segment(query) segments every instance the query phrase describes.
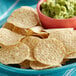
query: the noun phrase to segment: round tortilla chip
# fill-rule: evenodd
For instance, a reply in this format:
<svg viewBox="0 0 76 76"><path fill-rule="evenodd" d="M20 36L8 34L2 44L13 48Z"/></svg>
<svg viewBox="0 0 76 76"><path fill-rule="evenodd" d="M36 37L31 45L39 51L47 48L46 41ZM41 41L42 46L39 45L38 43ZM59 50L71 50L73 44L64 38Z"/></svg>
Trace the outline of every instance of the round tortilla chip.
<svg viewBox="0 0 76 76"><path fill-rule="evenodd" d="M34 54L33 56L34 49L38 43L39 43L41 39L37 37L32 36L28 36L26 37L21 41L24 43L29 46L30 50L30 55L28 59L28 60L33 61L35 61Z"/></svg>
<svg viewBox="0 0 76 76"><path fill-rule="evenodd" d="M67 42L64 43L66 47L67 51L67 52L66 56L70 56L74 51L75 54L76 50L76 31L73 31L69 39L66 40L69 42L65 43ZM76 55L74 54L73 54L74 56Z"/></svg>
<svg viewBox="0 0 76 76"><path fill-rule="evenodd" d="M21 43L17 44L13 46L9 46L5 47L7 46L2 46L0 49L0 62L4 64L18 64L22 62L27 59L28 59L29 55L29 51L30 51L29 47L25 44L24 43Z"/></svg>
<svg viewBox="0 0 76 76"><path fill-rule="evenodd" d="M32 61L31 63L30 61L30 66L32 69L39 70L46 69L50 68L59 67L62 65L60 64L56 65L58 64L52 66L46 65L43 64L36 61Z"/></svg>
<svg viewBox="0 0 76 76"><path fill-rule="evenodd" d="M25 37L21 35L20 35L9 30L5 28L1 28L0 31L0 43L6 46L10 45L14 45L20 42L21 39Z"/></svg>
<svg viewBox="0 0 76 76"><path fill-rule="evenodd" d="M75 43L76 39L76 37L75 39L76 34L72 34L74 33L74 31L70 29L66 29L64 30L58 30L54 31L56 30L50 32L49 35L48 39L49 37L49 39L54 38L58 39L59 41L63 42L64 45L67 51L66 55L67 53L67 56L70 52L75 51L76 51L75 48L76 50L76 41Z"/></svg>
<svg viewBox="0 0 76 76"><path fill-rule="evenodd" d="M18 9L15 10L10 16L7 20L8 23L11 23L15 26L25 29L26 28L30 28L35 26L39 24L39 22L38 17L33 8L25 6L23 7L22 7Z"/></svg>
<svg viewBox="0 0 76 76"><path fill-rule="evenodd" d="M30 68L30 61L26 60L19 64L21 67L22 68L26 69Z"/></svg>
<svg viewBox="0 0 76 76"><path fill-rule="evenodd" d="M47 39L41 40L35 48L34 51L34 56L38 62L39 61L41 63L52 66L53 65L60 64L62 61L65 55L65 51L66 51L62 42L54 38L49 39L51 40Z"/></svg>

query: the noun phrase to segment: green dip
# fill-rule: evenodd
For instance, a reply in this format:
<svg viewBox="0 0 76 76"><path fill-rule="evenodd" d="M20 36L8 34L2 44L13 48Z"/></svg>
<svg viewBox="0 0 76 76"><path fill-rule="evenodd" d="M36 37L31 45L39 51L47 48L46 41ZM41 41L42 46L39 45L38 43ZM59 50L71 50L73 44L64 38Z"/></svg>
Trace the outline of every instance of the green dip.
<svg viewBox="0 0 76 76"><path fill-rule="evenodd" d="M41 6L41 12L47 16L52 17L50 18L60 19L64 19L71 18L75 16L76 16L76 0L47 0L47 1L42 3Z"/></svg>

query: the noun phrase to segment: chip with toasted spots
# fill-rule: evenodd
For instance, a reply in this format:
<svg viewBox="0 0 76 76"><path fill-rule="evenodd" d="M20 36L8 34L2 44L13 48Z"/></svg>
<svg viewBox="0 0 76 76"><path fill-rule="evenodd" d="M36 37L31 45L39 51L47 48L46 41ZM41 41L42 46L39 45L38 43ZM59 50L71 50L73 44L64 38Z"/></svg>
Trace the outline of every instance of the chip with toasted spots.
<svg viewBox="0 0 76 76"><path fill-rule="evenodd" d="M22 35L25 36L27 35L27 32L23 29L15 26L13 30L12 31L14 32Z"/></svg>
<svg viewBox="0 0 76 76"><path fill-rule="evenodd" d="M12 31L14 29L14 25L10 23L5 23L2 27L2 28L6 28Z"/></svg>
<svg viewBox="0 0 76 76"><path fill-rule="evenodd" d="M16 33L26 36L26 33L24 29L17 27L10 23L5 23L2 28L5 28L10 30Z"/></svg>
<svg viewBox="0 0 76 76"><path fill-rule="evenodd" d="M47 38L49 34L50 33L45 32L43 28L40 26L35 26L35 27L24 29L17 27L16 26L13 30L13 32L15 32L22 35L27 36L36 36L42 38Z"/></svg>
<svg viewBox="0 0 76 76"><path fill-rule="evenodd" d="M52 66L55 64L56 66L56 64L60 64L62 62L66 52L66 48L65 50L63 43L60 41L54 38L50 38L52 39L44 39L40 41L37 45L34 50L34 56L38 62L39 61L41 63Z"/></svg>
<svg viewBox="0 0 76 76"><path fill-rule="evenodd" d="M68 60L69 62L69 59L62 59L64 60L60 63L63 65L65 65Z"/></svg>
<svg viewBox="0 0 76 76"><path fill-rule="evenodd" d="M6 46L10 45L14 45L20 42L21 39L25 37L21 35L20 35L9 30L5 28L1 28L0 31L0 43Z"/></svg>
<svg viewBox="0 0 76 76"><path fill-rule="evenodd" d="M29 47L25 44L20 42L20 43L17 44L13 46L1 46L0 51L0 62L4 64L18 64L22 62L27 59L28 59L29 55L29 51L30 51Z"/></svg>
<svg viewBox="0 0 76 76"><path fill-rule="evenodd" d="M70 29L66 29L64 30L57 30L51 31L49 34L49 38L48 36L49 39L54 38L55 38L62 42L64 45L67 51L66 55L67 54L68 54L73 51L76 51L75 48L76 50L76 34L73 32L76 32Z"/></svg>
<svg viewBox="0 0 76 76"><path fill-rule="evenodd" d="M32 61L31 63L30 61L30 66L32 69L39 70L51 68L60 67L61 65L62 64L58 64L57 66L57 64L52 66L46 65L43 64L36 61Z"/></svg>
<svg viewBox="0 0 76 76"><path fill-rule="evenodd" d="M44 38L48 38L49 33L45 32L43 28L40 26L34 26L36 27L29 28L24 31L26 31L26 35L39 36L37 37Z"/></svg>

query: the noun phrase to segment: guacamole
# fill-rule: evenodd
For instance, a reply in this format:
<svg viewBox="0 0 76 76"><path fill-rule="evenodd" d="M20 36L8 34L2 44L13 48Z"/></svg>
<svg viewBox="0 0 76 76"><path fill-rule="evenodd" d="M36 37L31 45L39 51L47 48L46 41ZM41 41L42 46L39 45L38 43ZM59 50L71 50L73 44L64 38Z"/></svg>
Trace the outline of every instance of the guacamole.
<svg viewBox="0 0 76 76"><path fill-rule="evenodd" d="M50 18L60 19L64 19L71 18L75 16L76 16L76 0L47 0L47 1L42 3L41 6L41 12L47 16L52 17Z"/></svg>

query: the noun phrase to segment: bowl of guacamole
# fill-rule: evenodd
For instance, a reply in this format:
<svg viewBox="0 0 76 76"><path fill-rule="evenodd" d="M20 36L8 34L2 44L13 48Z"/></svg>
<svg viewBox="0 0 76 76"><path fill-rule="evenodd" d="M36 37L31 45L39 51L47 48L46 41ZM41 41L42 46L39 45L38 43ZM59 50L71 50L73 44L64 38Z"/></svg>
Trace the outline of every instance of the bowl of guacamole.
<svg viewBox="0 0 76 76"><path fill-rule="evenodd" d="M76 0L40 0L37 5L37 11L41 22L45 29L46 28L75 28L76 30Z"/></svg>

